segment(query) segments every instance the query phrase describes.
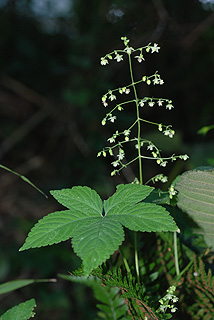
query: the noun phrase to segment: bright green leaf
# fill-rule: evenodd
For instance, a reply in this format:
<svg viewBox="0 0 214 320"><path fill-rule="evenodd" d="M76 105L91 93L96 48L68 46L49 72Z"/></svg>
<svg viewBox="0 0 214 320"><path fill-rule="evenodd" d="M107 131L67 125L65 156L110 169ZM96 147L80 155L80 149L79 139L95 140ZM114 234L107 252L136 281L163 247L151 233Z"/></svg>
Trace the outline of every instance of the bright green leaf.
<svg viewBox="0 0 214 320"><path fill-rule="evenodd" d="M175 223L165 208L154 204L146 203L139 203L134 206L130 206L123 212L119 214L115 212L114 216L111 216L111 219L118 221L127 228L131 230L145 232L175 231L178 229Z"/></svg>
<svg viewBox="0 0 214 320"><path fill-rule="evenodd" d="M50 214L42 219L33 227L28 236L25 243L20 250L50 245L72 238L73 249L83 261L85 275L88 276L92 269L97 267L109 258L122 243L124 239L124 233L123 226L136 231L173 231L177 230L177 226L167 211L162 207L154 204L141 202L152 192L153 188L148 186L130 184L126 185L119 185L115 194L103 202L97 193L88 187L74 187L71 189L66 189L50 192L56 198L58 202L69 208L69 210L59 211Z"/></svg>
<svg viewBox="0 0 214 320"><path fill-rule="evenodd" d="M27 320L34 316L35 314L32 310L36 307L36 303L34 299L31 299L14 307L10 309L5 313L4 313L0 319L1 320Z"/></svg>

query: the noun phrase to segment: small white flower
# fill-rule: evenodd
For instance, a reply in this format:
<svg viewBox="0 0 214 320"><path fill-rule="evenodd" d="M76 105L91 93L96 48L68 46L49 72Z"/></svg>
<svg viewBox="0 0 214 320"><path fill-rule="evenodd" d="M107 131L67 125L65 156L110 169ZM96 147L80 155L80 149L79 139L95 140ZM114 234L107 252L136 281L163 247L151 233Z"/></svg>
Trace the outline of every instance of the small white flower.
<svg viewBox="0 0 214 320"><path fill-rule="evenodd" d="M171 109L175 107L171 104L169 102L166 106L166 109L172 110Z"/></svg>
<svg viewBox="0 0 214 320"><path fill-rule="evenodd" d="M171 186L169 189L169 198L172 199L175 194L176 196L177 192L174 188L174 186Z"/></svg>
<svg viewBox="0 0 214 320"><path fill-rule="evenodd" d="M112 114L109 118L110 122L114 123L115 119L116 121L116 116L112 116Z"/></svg>
<svg viewBox="0 0 214 320"><path fill-rule="evenodd" d="M163 183L166 183L168 180L167 176L163 176L161 179L162 184Z"/></svg>
<svg viewBox="0 0 214 320"><path fill-rule="evenodd" d="M127 129L128 130L124 130L123 134L126 136L129 136L131 131Z"/></svg>
<svg viewBox="0 0 214 320"><path fill-rule="evenodd" d="M150 144L149 145L147 148L147 150L148 150L152 151L154 147L154 145Z"/></svg>
<svg viewBox="0 0 214 320"><path fill-rule="evenodd" d="M119 154L117 155L118 159L119 160L123 160L125 156L125 153L123 149L119 149Z"/></svg>
<svg viewBox="0 0 214 320"><path fill-rule="evenodd" d="M144 102L146 102L144 100L140 100L139 102L139 106L142 107L144 106Z"/></svg>
<svg viewBox="0 0 214 320"><path fill-rule="evenodd" d="M107 141L111 142L109 143L114 143L115 142L115 138L114 137L110 137Z"/></svg>
<svg viewBox="0 0 214 320"><path fill-rule="evenodd" d="M164 312L165 310L165 306L163 305L161 305L159 309L160 309L161 312Z"/></svg>
<svg viewBox="0 0 214 320"><path fill-rule="evenodd" d="M149 101L148 104L151 108L152 107L155 105L155 102L151 101Z"/></svg>
<svg viewBox="0 0 214 320"><path fill-rule="evenodd" d="M117 161L115 161L110 164L114 165L112 166L115 167L119 166L119 162Z"/></svg>
<svg viewBox="0 0 214 320"><path fill-rule="evenodd" d="M111 172L111 176L117 175L116 174L116 172L118 171L115 170Z"/></svg>
<svg viewBox="0 0 214 320"><path fill-rule="evenodd" d="M164 101L162 100L158 100L157 104L159 105L157 106L162 106Z"/></svg>
<svg viewBox="0 0 214 320"><path fill-rule="evenodd" d="M105 108L106 107L108 106L108 103L105 101L102 102Z"/></svg>
<svg viewBox="0 0 214 320"><path fill-rule="evenodd" d="M119 62L123 60L123 55L121 55L117 54L114 59L118 60L116 61Z"/></svg>
<svg viewBox="0 0 214 320"><path fill-rule="evenodd" d="M169 292L168 295L167 293L164 297L164 300L171 300L172 296Z"/></svg>
<svg viewBox="0 0 214 320"><path fill-rule="evenodd" d="M134 48L130 47L127 47L123 50L125 51L129 54L133 53L131 52L134 51Z"/></svg>
<svg viewBox="0 0 214 320"><path fill-rule="evenodd" d="M180 158L185 161L190 157L186 154L185 155L181 155Z"/></svg>
<svg viewBox="0 0 214 320"><path fill-rule="evenodd" d="M107 65L109 63L107 59L103 57L102 59L101 57L101 63L100 61L101 65Z"/></svg>
<svg viewBox="0 0 214 320"><path fill-rule="evenodd" d="M171 312L173 313L176 312L177 308L176 307L172 307L174 308L171 308Z"/></svg>
<svg viewBox="0 0 214 320"><path fill-rule="evenodd" d="M149 86L151 84L151 80L147 79L149 80L146 81Z"/></svg>
<svg viewBox="0 0 214 320"><path fill-rule="evenodd" d="M111 101L116 100L116 96L112 94L109 96L109 98Z"/></svg>
<svg viewBox="0 0 214 320"><path fill-rule="evenodd" d="M155 44L152 46L150 46L151 50L152 53L157 52L158 54L160 47L159 48L157 43L153 43Z"/></svg>
<svg viewBox="0 0 214 320"><path fill-rule="evenodd" d="M167 129L163 132L164 134L164 135L168 136L170 134L170 130L168 129Z"/></svg>
<svg viewBox="0 0 214 320"><path fill-rule="evenodd" d="M161 162L160 166L166 167L167 163L167 161L162 161L164 162Z"/></svg>
<svg viewBox="0 0 214 320"><path fill-rule="evenodd" d="M160 83L158 78L156 76L154 80L153 78L153 84L155 85Z"/></svg>
<svg viewBox="0 0 214 320"><path fill-rule="evenodd" d="M139 56L135 56L135 57L138 61L140 63L145 60L142 54L142 52Z"/></svg>
<svg viewBox="0 0 214 320"><path fill-rule="evenodd" d="M161 131L163 130L162 125L163 124L159 124L158 126L158 130Z"/></svg>
<svg viewBox="0 0 214 320"><path fill-rule="evenodd" d="M153 157L156 158L157 158L157 153L156 152L152 152Z"/></svg>
<svg viewBox="0 0 214 320"><path fill-rule="evenodd" d="M174 130L170 130L170 133L167 135L171 138L173 138L173 137L175 133L175 131Z"/></svg>
<svg viewBox="0 0 214 320"><path fill-rule="evenodd" d="M164 80L160 79L159 80L159 84L162 85L164 84Z"/></svg>
<svg viewBox="0 0 214 320"><path fill-rule="evenodd" d="M129 94L130 93L130 89L128 88L126 88L125 93L125 94Z"/></svg>
<svg viewBox="0 0 214 320"><path fill-rule="evenodd" d="M106 124L106 119L104 118L101 123L103 126Z"/></svg>

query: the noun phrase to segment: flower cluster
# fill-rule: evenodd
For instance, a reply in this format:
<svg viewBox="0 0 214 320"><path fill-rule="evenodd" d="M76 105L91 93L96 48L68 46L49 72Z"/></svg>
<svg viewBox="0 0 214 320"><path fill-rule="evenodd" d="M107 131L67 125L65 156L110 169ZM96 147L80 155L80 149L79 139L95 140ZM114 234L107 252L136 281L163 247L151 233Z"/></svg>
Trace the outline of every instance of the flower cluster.
<svg viewBox="0 0 214 320"><path fill-rule="evenodd" d="M161 183L166 183L168 181L168 177L162 174L159 174L157 175L152 178L151 179L152 182L155 183L159 181L163 182Z"/></svg>
<svg viewBox="0 0 214 320"><path fill-rule="evenodd" d="M143 99L139 99L138 102L138 103L140 107L144 107L147 102L147 104L150 108L151 107L155 106L156 103L159 107L162 107L165 103L165 108L169 110L173 109L175 107L172 104L172 100L167 99L157 98L144 97Z"/></svg>
<svg viewBox="0 0 214 320"><path fill-rule="evenodd" d="M100 63L105 66L105 65L109 64L109 60L113 60L114 59L118 62L124 61L123 60L123 54L125 53L129 55L130 55L134 52L140 51L139 55L135 56L135 57L139 63L146 60L145 59L143 54L142 52L144 48L146 52L150 52L152 53L156 52L158 53L160 48L157 43L154 43L152 46L150 42L147 46L136 49L133 49L135 48L129 46L129 39L126 38L128 37L121 37L121 40L123 40L125 47L125 49L123 50L115 50L112 52L108 54L107 54L103 57L101 57Z"/></svg>
<svg viewBox="0 0 214 320"><path fill-rule="evenodd" d="M175 303L179 300L178 297L175 296L174 293L176 289L176 287L175 286L171 286L167 291L167 294L162 298L159 301L160 304L159 311L165 313L168 308L169 308L172 313L176 312L177 308L177 307L174 306L174 302Z"/></svg>
<svg viewBox="0 0 214 320"><path fill-rule="evenodd" d="M140 117L141 109L146 106L153 108L154 106L163 107L168 110L172 110L174 107L171 99L147 97L139 98L137 94L136 86L142 83L157 85L163 85L164 82L157 70L153 75L147 76L144 75L139 81L134 81L132 67L132 56L140 63L145 60L143 50L146 53L158 53L160 49L157 43L152 44L150 43L143 47L135 49L129 45L129 39L126 37L122 37L125 47L123 50L115 50L101 58L101 64L104 65L108 64L110 60L115 60L118 62L124 61L124 57L128 55L128 59L131 78L131 83L113 90L109 90L102 98L102 103L106 108L110 104L118 99L118 95L126 95L133 94L133 99L116 104L105 116L102 121L102 125L104 125L108 122L113 123L116 121L118 116L116 112L124 110L127 104L133 103L136 105L137 115L137 119L127 128L120 132L116 131L112 136L107 139L111 146L105 148L97 154L106 157L107 153L115 158L111 163L114 168L110 175L114 175L133 162L138 160L140 163L142 159L156 160L154 161L162 167L166 167L169 161L174 161L178 159L187 160L188 156L184 155L165 157L161 157L161 152L151 141L141 138L141 129L142 123L147 123L155 126L165 136L172 138L174 137L175 133L171 126L160 123L152 122ZM134 143L137 152L137 156L129 161L125 158L124 143ZM161 181L163 183L167 181L167 177L161 174L159 174L153 178L153 182ZM134 127L137 127L138 134L137 137L131 138L131 134ZM143 149L146 145L147 154L149 150L151 154L150 156L144 155ZM171 189L169 191L170 197L173 197L175 190Z"/></svg>
<svg viewBox="0 0 214 320"><path fill-rule="evenodd" d="M169 189L169 198L172 199L174 195L175 196L177 193L177 192L172 184Z"/></svg>
<svg viewBox="0 0 214 320"><path fill-rule="evenodd" d="M144 76L142 77L142 81L147 83L147 85L149 85L153 83L155 85L162 85L164 84L164 80L162 79L161 78L159 74L158 75L158 71L156 71L155 74L154 74L150 76Z"/></svg>

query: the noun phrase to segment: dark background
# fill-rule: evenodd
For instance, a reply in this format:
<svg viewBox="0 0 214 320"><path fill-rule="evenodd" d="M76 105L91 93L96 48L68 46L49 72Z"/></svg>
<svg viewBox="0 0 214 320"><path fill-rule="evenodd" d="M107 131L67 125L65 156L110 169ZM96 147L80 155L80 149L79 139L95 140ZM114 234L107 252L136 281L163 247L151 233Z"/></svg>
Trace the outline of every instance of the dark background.
<svg viewBox="0 0 214 320"><path fill-rule="evenodd" d="M138 175L137 168L128 169L114 178L110 177L112 158L97 158L97 152L107 145L106 139L118 128L124 128L135 115L130 109L115 125L101 127L101 121L106 111L101 102L102 95L108 90L129 83L128 72L124 63L112 63L106 67L100 65L100 57L117 48L123 48L120 36L128 36L133 47L143 46L150 42L157 42L161 47L160 53L149 56L146 63L136 64L134 68L136 79L145 74L151 74L158 70L165 82L164 86L146 87L146 95L165 97L172 99L175 109L167 112L159 108L145 109L146 119L173 125L176 131L176 137L171 141L163 139L161 133L157 137L149 127L144 127L145 137L152 137L166 153L188 154L191 158L186 162L179 161L161 171L169 176L169 184L179 173L203 165L214 165L214 155L213 130L204 137L196 133L202 126L214 124L213 108L214 22L214 1L182 0L132 0L111 1L105 0L66 0L60 1L0 0L0 163L26 176L47 194L49 190L80 185L87 185L93 188L105 198L113 193L117 184L130 182ZM0 178L0 282L23 278L47 278L56 277L58 273L66 273L80 266L80 261L72 252L69 241L55 246L19 253L18 251L30 229L37 220L47 214L61 208L50 196L48 200L20 179L1 169ZM95 319L94 304L91 291L77 285L64 283L60 278L56 284L37 284L0 297L0 313L18 303L35 296L38 305L37 312L38 319ZM157 166L145 162L143 178L148 179L161 170Z"/></svg>

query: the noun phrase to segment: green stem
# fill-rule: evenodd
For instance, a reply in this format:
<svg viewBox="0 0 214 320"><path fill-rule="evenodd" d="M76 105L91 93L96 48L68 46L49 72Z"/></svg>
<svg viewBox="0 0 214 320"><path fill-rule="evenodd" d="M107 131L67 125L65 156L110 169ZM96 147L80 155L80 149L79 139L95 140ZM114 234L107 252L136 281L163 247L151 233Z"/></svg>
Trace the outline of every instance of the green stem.
<svg viewBox="0 0 214 320"><path fill-rule="evenodd" d="M136 88L136 84L135 84L133 75L131 58L131 54L128 54L129 62L130 75L131 79L131 84L133 88L134 92L135 102L136 106L137 122L138 130L137 139L138 151L139 171L139 176L140 184L143 185L143 171L142 166L141 147L141 125L139 107L138 102L138 98ZM137 233L135 230L134 234L134 238L135 256L135 265L137 278L137 282L140 283L139 263L138 259L137 244Z"/></svg>
<svg viewBox="0 0 214 320"><path fill-rule="evenodd" d="M131 274L131 271L126 258L125 258L122 248L120 248L120 252L123 260L123 262L127 271L127 273Z"/></svg>
<svg viewBox="0 0 214 320"><path fill-rule="evenodd" d="M36 186L26 177L12 170L7 167L4 166L0 164L0 168L1 168L17 176L30 185L39 192L47 198L49 197L41 190Z"/></svg>
<svg viewBox="0 0 214 320"><path fill-rule="evenodd" d="M131 80L131 84L133 88L134 92L136 107L137 118L138 132L137 136L138 144L138 148L139 166L139 176L140 184L143 184L143 178L142 165L141 148L140 142L141 134L141 130L140 115L139 111L138 98L135 84L132 69L131 54L128 54L129 62L130 74Z"/></svg>
<svg viewBox="0 0 214 320"><path fill-rule="evenodd" d="M137 233L135 230L134 234L134 238L135 254L135 264L136 270L137 280L138 284L140 284L140 280L139 265L138 259L137 244Z"/></svg>
<svg viewBox="0 0 214 320"><path fill-rule="evenodd" d="M175 263L176 273L178 277L180 275L179 264L178 257L177 242L177 232L175 231L173 235L174 239L174 251Z"/></svg>
<svg viewBox="0 0 214 320"><path fill-rule="evenodd" d="M180 279L186 271L190 268L193 263L193 260L191 260L187 266L182 270L175 280L173 284L175 286L177 286L177 284Z"/></svg>

